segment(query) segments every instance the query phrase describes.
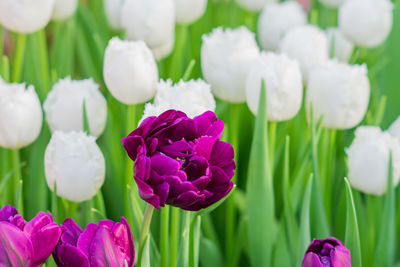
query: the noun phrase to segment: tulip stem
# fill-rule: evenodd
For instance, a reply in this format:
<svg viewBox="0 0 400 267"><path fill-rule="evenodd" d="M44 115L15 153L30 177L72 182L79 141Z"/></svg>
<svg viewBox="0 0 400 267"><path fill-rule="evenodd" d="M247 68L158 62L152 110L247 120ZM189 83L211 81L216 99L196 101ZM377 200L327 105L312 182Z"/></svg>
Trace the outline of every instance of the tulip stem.
<svg viewBox="0 0 400 267"><path fill-rule="evenodd" d="M169 218L170 208L169 206L165 206L161 211L161 217L160 243L161 263L161 267L167 267L169 262L169 257L168 259L169 251L169 247L168 249L169 241Z"/></svg>
<svg viewBox="0 0 400 267"><path fill-rule="evenodd" d="M12 82L19 82L21 78L25 51L26 44L26 40L27 36L24 34L18 34L17 37L16 44L16 48L13 60L12 73Z"/></svg>
<svg viewBox="0 0 400 267"><path fill-rule="evenodd" d="M272 120L269 124L269 130L268 134L269 140L268 145L269 143L269 155L271 172L273 175L274 171L274 160L275 148L276 136L277 122L272 122Z"/></svg>
<svg viewBox="0 0 400 267"><path fill-rule="evenodd" d="M151 222L152 217L154 209L153 205L147 204L144 216L143 218L142 227L140 234L139 252L138 257L137 266L141 267L141 263L142 259L144 246L146 241L149 236L149 233Z"/></svg>
<svg viewBox="0 0 400 267"><path fill-rule="evenodd" d="M179 244L179 240L180 222L180 216L181 214L179 209L172 206L171 211L171 221L170 242L170 265L171 267L175 267L177 265L177 261Z"/></svg>
<svg viewBox="0 0 400 267"><path fill-rule="evenodd" d="M20 185L20 181L22 178L21 173L20 154L18 149L14 149L13 151L12 149L12 162L14 178L12 181L12 195L13 203L17 204L18 203L20 207L23 207L22 202L22 194L18 194L18 190ZM22 212L22 210L19 211Z"/></svg>
<svg viewBox="0 0 400 267"><path fill-rule="evenodd" d="M45 96L50 88L50 81L48 56L46 38L46 34L44 28L37 33L39 41L39 48L41 63L41 71L42 77L41 77L44 91L43 94Z"/></svg>
<svg viewBox="0 0 400 267"><path fill-rule="evenodd" d="M170 62L170 71L169 75L171 79L175 82L176 82L181 78L183 74L184 58L185 50L185 46L187 38L188 30L188 25L184 24L185 25L177 25L176 28L176 40L173 54L172 54Z"/></svg>

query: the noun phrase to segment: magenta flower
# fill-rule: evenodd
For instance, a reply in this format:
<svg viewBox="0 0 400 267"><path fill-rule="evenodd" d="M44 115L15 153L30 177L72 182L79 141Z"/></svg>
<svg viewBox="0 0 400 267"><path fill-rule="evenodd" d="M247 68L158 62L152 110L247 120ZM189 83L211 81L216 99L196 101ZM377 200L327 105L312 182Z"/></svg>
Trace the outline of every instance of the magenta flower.
<svg viewBox="0 0 400 267"><path fill-rule="evenodd" d="M62 231L60 240L53 253L54 259L58 267L116 267L125 266L125 262L131 267L134 265L135 253L132 234L127 221L122 217L120 222L115 223L109 220L101 220L98 225L90 223L84 231L71 219L66 219L61 227Z"/></svg>
<svg viewBox="0 0 400 267"><path fill-rule="evenodd" d="M30 222L27 222L20 216L15 208L11 206L5 206L0 211L0 266L5 267L27 267L25 266L34 267L43 265L51 254L59 239L61 232L60 227L54 222L50 213L39 212Z"/></svg>
<svg viewBox="0 0 400 267"><path fill-rule="evenodd" d="M340 241L335 238L331 238L321 239L323 240L314 239L308 248L306 252L305 256L303 260L302 267L351 267L351 257L350 252Z"/></svg>
<svg viewBox="0 0 400 267"><path fill-rule="evenodd" d="M158 209L167 204L191 211L196 211L207 207L217 202L229 193L233 186L232 179L235 168L233 147L229 144L219 140L224 127L223 122L217 119L213 112L207 112L190 120L182 111L169 110L156 117L149 117L142 122L139 127L122 140L124 146L130 158L135 161L134 166L134 178L138 186L140 197Z"/></svg>

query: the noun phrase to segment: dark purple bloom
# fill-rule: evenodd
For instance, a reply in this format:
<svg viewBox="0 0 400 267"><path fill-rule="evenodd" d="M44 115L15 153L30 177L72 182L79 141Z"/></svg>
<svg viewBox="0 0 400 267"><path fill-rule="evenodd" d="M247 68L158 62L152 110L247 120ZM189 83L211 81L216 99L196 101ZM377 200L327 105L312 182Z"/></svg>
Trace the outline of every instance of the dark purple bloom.
<svg viewBox="0 0 400 267"><path fill-rule="evenodd" d="M174 110L169 110L156 117L149 117L142 122L139 127L122 140L124 146L130 158L134 161L134 178L138 186L140 197L158 209L167 204L191 211L196 211L207 207L217 202L229 193L233 186L232 179L235 168L233 147L229 144L219 140L225 124L216 118L214 112L207 112L193 119L189 118L182 112Z"/></svg>
<svg viewBox="0 0 400 267"><path fill-rule="evenodd" d="M305 256L303 260L302 267L351 267L351 257L350 252L340 241L335 238L331 238L321 239L323 240L314 239L308 248L306 252Z"/></svg>
<svg viewBox="0 0 400 267"><path fill-rule="evenodd" d="M0 266L4 267L13 266L20 267L24 266L34 267L43 265L51 254L59 239L61 232L60 227L55 223L53 221L51 214L47 214L43 212L39 212L30 222L26 222L18 213L16 209L11 206L5 206L0 211Z"/></svg>
<svg viewBox="0 0 400 267"><path fill-rule="evenodd" d="M98 225L90 223L84 231L71 219L66 219L61 227L62 231L60 240L54 251L53 256L57 266L62 267L116 267L125 266L125 262L131 267L134 265L135 253L132 234L127 221L122 217L120 222L115 223L109 220L101 220Z"/></svg>

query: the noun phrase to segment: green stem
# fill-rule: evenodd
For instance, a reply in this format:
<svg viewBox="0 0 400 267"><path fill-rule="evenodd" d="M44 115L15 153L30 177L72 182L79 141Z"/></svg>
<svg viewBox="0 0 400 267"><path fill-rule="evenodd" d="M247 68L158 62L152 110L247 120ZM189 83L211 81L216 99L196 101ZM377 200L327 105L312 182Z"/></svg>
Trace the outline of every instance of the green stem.
<svg viewBox="0 0 400 267"><path fill-rule="evenodd" d="M272 122L272 120L269 124L269 131L268 135L269 139L269 154L271 173L275 172L274 171L274 160L275 148L276 136L277 122Z"/></svg>
<svg viewBox="0 0 400 267"><path fill-rule="evenodd" d="M167 267L169 262L169 246L168 248L169 242L169 218L170 208L167 204L161 211L161 217L160 243L161 263L161 267Z"/></svg>
<svg viewBox="0 0 400 267"><path fill-rule="evenodd" d="M13 203L17 204L18 203L22 206L22 197L20 194L19 199L17 199L18 195L18 189L20 184L20 180L22 180L21 171L20 157L20 153L18 149L14 149L16 150L12 150L12 164L13 170L12 191L11 191ZM22 213L22 209L20 212Z"/></svg>
<svg viewBox="0 0 400 267"><path fill-rule="evenodd" d="M24 34L18 34L16 44L16 48L13 60L12 73L12 82L18 82L21 80L22 70L26 45L26 37L28 37Z"/></svg>
<svg viewBox="0 0 400 267"><path fill-rule="evenodd" d="M146 241L149 235L150 226L154 208L151 204L147 204L144 216L141 230L139 240L139 249L137 265L139 267L141 267L142 258L143 254L143 249Z"/></svg>
<svg viewBox="0 0 400 267"><path fill-rule="evenodd" d="M178 252L179 246L179 242L180 222L180 211L178 208L172 207L171 210L171 219L170 240L170 267L175 267L177 264Z"/></svg>
<svg viewBox="0 0 400 267"><path fill-rule="evenodd" d="M39 51L41 63L41 71L42 77L41 77L43 85L44 90L44 94L45 96L50 88L49 61L48 51L47 47L46 34L44 29L41 30L37 32L39 43Z"/></svg>
<svg viewBox="0 0 400 267"><path fill-rule="evenodd" d="M184 58L185 46L187 38L188 32L188 25L177 25L176 28L176 35L174 52L173 52L170 63L170 71L169 75L171 79L175 82L176 82L182 77L184 68Z"/></svg>

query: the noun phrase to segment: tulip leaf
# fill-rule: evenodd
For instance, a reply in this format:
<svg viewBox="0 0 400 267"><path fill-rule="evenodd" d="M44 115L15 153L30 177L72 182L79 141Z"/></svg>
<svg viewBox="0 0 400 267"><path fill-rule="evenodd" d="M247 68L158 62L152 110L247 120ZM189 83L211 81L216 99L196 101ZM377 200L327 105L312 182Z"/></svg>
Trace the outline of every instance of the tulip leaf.
<svg viewBox="0 0 400 267"><path fill-rule="evenodd" d="M346 247L350 250L351 254L352 264L353 267L361 267L362 265L361 254L360 241L358 224L356 212L355 205L352 192L351 187L347 178L345 178L346 195L347 205L347 213L346 226L345 243Z"/></svg>
<svg viewBox="0 0 400 267"><path fill-rule="evenodd" d="M214 267L218 267L223 266L223 262L221 253L217 245L207 238L201 237L200 242L200 261L202 266Z"/></svg>
<svg viewBox="0 0 400 267"><path fill-rule="evenodd" d="M1 59L1 66L0 73L4 81L7 82L10 80L10 65L8 57L5 55L3 55Z"/></svg>
<svg viewBox="0 0 400 267"><path fill-rule="evenodd" d="M189 79L190 77L196 62L193 58L189 63L189 64L186 69L183 75L182 80L185 81Z"/></svg>
<svg viewBox="0 0 400 267"><path fill-rule="evenodd" d="M83 103L83 108L82 112L83 116L83 130L89 135L91 134L90 129L89 123L87 110L86 105L86 101L84 98Z"/></svg>
<svg viewBox="0 0 400 267"><path fill-rule="evenodd" d="M280 225L277 237L277 241L274 254L274 264L271 266L293 266L293 264L290 259L297 259L291 255L290 252L289 244L288 240L285 235L285 229L283 221Z"/></svg>
<svg viewBox="0 0 400 267"><path fill-rule="evenodd" d="M4 196L4 194L3 193L6 188L6 186L8 182L13 175L13 171L8 172L1 180L0 183L0 193L1 193L0 195Z"/></svg>
<svg viewBox="0 0 400 267"><path fill-rule="evenodd" d="M198 267L199 257L200 236L201 216L197 216L192 219L192 220L190 228L189 239L189 267Z"/></svg>
<svg viewBox="0 0 400 267"><path fill-rule="evenodd" d="M140 267L151 267L150 254L150 239L151 241L150 233L146 238L145 245L144 243L142 258Z"/></svg>
<svg viewBox="0 0 400 267"><path fill-rule="evenodd" d="M306 189L304 195L302 205L300 221L300 229L299 233L300 233L299 239L298 254L297 258L299 262L298 262L297 266L301 266L301 261L311 241L310 224L310 203L312 194L314 179L312 174L308 181Z"/></svg>
<svg viewBox="0 0 400 267"><path fill-rule="evenodd" d="M392 266L394 261L395 243L395 197L396 199L393 183L393 166L392 155L390 152L388 167L388 179L387 190L384 207L381 226L380 227L379 237L375 253L374 264L375 267L386 266Z"/></svg>
<svg viewBox="0 0 400 267"><path fill-rule="evenodd" d="M189 246L190 238L191 218L192 214L188 211L183 213L184 220L183 221L184 225L182 233L180 245L179 252L177 267L185 267L189 266L189 252L190 244Z"/></svg>
<svg viewBox="0 0 400 267"><path fill-rule="evenodd" d="M234 185L231 191L223 198L217 202L206 208L197 212L196 212L194 216L200 216L205 215L210 213L220 206L224 201L230 197L235 190L236 189L236 185Z"/></svg>
<svg viewBox="0 0 400 267"><path fill-rule="evenodd" d="M275 205L273 185L268 149L268 138L266 108L266 88L264 80L262 84L259 97L259 103L252 143L251 148L248 170L246 200L246 209L248 217L248 233L251 266L270 266L272 262L272 248L275 241L276 231L275 210Z"/></svg>

